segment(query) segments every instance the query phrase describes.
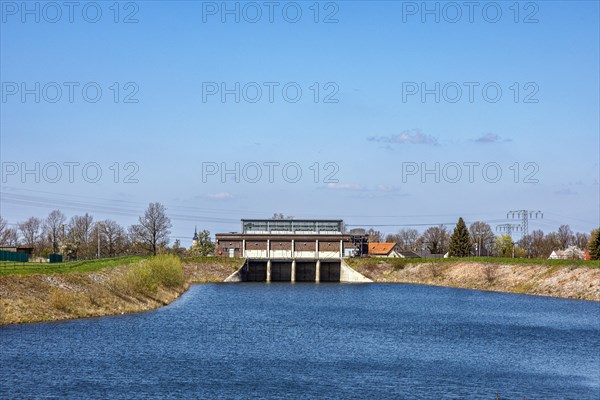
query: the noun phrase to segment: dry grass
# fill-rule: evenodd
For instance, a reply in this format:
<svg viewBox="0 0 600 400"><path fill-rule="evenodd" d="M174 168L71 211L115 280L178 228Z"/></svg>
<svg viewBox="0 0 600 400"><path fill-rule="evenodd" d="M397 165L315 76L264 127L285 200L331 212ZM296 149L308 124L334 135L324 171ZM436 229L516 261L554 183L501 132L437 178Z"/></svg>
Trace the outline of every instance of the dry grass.
<svg viewBox="0 0 600 400"><path fill-rule="evenodd" d="M442 274L442 268L440 264L436 262L429 262L431 263L427 263L427 268L431 277L431 278L435 279L439 278Z"/></svg>
<svg viewBox="0 0 600 400"><path fill-rule="evenodd" d="M488 283L489 284L493 283L496 280L497 276L497 265L489 264L487 264L483 266L482 271L485 279Z"/></svg>
<svg viewBox="0 0 600 400"><path fill-rule="evenodd" d="M221 282L241 265L244 261L227 259L221 263L219 259L212 258L189 261L183 264L179 258L165 255L147 259L140 259L136 262L118 266L111 265L103 269L86 272L80 272L0 276L0 324L47 321L129 313L144 311L159 307L170 303L182 294L192 282Z"/></svg>
<svg viewBox="0 0 600 400"><path fill-rule="evenodd" d="M362 274L376 282L429 284L443 286L517 293L600 301L600 269L594 267L556 264L550 265L535 264L529 265L520 264L476 262L459 260L450 261L446 260L422 260L414 259L402 269L397 269L385 259L363 259L356 263L352 263L352 267Z"/></svg>

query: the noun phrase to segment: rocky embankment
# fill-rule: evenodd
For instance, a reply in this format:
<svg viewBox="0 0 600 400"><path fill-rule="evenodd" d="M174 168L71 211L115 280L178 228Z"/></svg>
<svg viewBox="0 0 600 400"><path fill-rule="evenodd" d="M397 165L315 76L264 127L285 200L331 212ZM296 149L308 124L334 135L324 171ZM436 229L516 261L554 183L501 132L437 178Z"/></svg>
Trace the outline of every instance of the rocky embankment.
<svg viewBox="0 0 600 400"><path fill-rule="evenodd" d="M349 265L354 269L375 282L398 283L410 283L525 294L600 301L600 268L583 266L503 264L472 262L431 262L421 263L417 262L397 263L390 261L379 261L375 259L368 261Z"/></svg>

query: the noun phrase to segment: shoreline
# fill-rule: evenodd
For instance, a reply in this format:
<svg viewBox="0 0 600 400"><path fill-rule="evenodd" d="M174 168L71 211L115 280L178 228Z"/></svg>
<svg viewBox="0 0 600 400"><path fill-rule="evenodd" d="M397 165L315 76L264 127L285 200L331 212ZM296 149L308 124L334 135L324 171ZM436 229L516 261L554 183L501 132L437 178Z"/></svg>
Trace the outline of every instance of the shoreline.
<svg viewBox="0 0 600 400"><path fill-rule="evenodd" d="M477 290L493 292L520 294L579 300L600 301L600 268L593 266L561 265L512 264L454 260L441 262L413 262L400 259L388 259L380 260L368 259L348 263L352 268L375 282L382 283L404 283Z"/></svg>
<svg viewBox="0 0 600 400"><path fill-rule="evenodd" d="M158 287L155 293L148 294L126 290L121 284L122 279L135 264L103 269L92 272L72 272L52 274L36 274L0 276L0 327L24 323L55 322L66 320L123 315L151 311L170 304L186 292L192 284L211 283L220 283L238 267L231 263L221 263L216 260L213 262L182 262L185 279L184 283L177 288Z"/></svg>
<svg viewBox="0 0 600 400"><path fill-rule="evenodd" d="M186 292L192 284L221 283L239 267L239 262L226 262L216 259L194 261L183 261L183 268L186 279L182 285L176 288L159 287L152 295L123 291L116 282L126 274L131 265L103 269L92 272L73 272L58 274L9 275L0 277L0 327L25 323L52 322L76 319L123 315L150 311L170 304ZM408 284L502 293L507 293L590 301L600 301L600 268L572 266L516 265L456 261L440 263L369 259L348 263L350 267L376 283Z"/></svg>

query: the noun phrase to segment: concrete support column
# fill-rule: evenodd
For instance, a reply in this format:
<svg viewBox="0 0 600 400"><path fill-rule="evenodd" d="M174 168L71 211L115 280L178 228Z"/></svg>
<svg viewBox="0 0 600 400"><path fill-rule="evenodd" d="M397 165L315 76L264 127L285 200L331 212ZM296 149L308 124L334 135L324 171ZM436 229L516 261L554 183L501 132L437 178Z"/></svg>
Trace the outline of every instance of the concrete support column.
<svg viewBox="0 0 600 400"><path fill-rule="evenodd" d="M319 259L319 241L317 238L316 243L316 245L315 258Z"/></svg>
<svg viewBox="0 0 600 400"><path fill-rule="evenodd" d="M291 273L291 282L293 283L295 282L296 268L296 260L292 260Z"/></svg>
<svg viewBox="0 0 600 400"><path fill-rule="evenodd" d="M340 258L343 258L343 241L344 240L340 239L340 250L339 255L340 253Z"/></svg>
<svg viewBox="0 0 600 400"><path fill-rule="evenodd" d="M271 257L271 252L270 241L271 240L267 239L267 258L270 259Z"/></svg>
<svg viewBox="0 0 600 400"><path fill-rule="evenodd" d="M321 261L319 260L317 260L316 265L316 269L315 282L318 283L320 282L320 271Z"/></svg>
<svg viewBox="0 0 600 400"><path fill-rule="evenodd" d="M295 241L296 240L292 239L291 244L291 258L295 258Z"/></svg>
<svg viewBox="0 0 600 400"><path fill-rule="evenodd" d="M242 241L242 258L245 258L246 245L246 241L244 238Z"/></svg>
<svg viewBox="0 0 600 400"><path fill-rule="evenodd" d="M270 258L267 262L266 280L267 283L270 283L271 281L271 261Z"/></svg>

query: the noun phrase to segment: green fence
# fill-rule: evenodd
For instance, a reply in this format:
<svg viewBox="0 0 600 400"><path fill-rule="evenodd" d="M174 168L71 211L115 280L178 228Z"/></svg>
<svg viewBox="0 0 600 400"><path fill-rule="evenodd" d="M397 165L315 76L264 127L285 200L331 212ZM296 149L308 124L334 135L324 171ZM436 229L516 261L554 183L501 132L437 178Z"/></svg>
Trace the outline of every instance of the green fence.
<svg viewBox="0 0 600 400"><path fill-rule="evenodd" d="M0 251L0 261L5 261L24 262L28 262L29 260L29 254L20 252L2 251Z"/></svg>
<svg viewBox="0 0 600 400"><path fill-rule="evenodd" d="M50 254L48 258L49 258L49 263L62 263L63 261L63 256L60 254Z"/></svg>

